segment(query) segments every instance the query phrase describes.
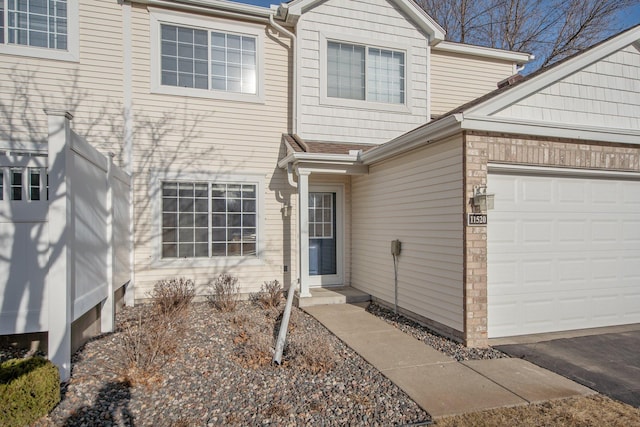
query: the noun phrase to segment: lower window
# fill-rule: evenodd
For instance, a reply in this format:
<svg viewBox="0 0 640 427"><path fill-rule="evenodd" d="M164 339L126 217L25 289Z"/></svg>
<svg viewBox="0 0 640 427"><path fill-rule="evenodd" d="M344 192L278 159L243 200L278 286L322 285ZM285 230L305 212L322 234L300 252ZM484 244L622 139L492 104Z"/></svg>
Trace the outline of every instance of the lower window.
<svg viewBox="0 0 640 427"><path fill-rule="evenodd" d="M236 256L257 256L257 184L249 183L181 182L162 182L162 258L194 258Z"/></svg>

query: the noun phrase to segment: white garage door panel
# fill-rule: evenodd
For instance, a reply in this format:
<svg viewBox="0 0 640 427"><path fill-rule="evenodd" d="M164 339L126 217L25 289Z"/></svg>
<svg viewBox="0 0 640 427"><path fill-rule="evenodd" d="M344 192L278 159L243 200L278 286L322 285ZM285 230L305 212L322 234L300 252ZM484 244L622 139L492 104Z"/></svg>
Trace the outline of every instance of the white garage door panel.
<svg viewBox="0 0 640 427"><path fill-rule="evenodd" d="M611 179L532 176L491 173L488 179L489 192L495 193L495 209L489 212L488 239L488 337L496 337L547 332L640 322L640 182Z"/></svg>

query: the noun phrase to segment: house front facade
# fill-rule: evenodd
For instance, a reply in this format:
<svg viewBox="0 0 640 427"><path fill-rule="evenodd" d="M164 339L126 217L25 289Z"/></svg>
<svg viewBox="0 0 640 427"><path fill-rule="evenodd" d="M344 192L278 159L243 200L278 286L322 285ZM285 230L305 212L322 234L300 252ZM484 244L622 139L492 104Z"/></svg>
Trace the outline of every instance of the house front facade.
<svg viewBox="0 0 640 427"><path fill-rule="evenodd" d="M309 297L315 287L352 286L434 328L471 346L486 346L491 337L640 322L640 254L639 114L640 103L639 28L632 29L550 69L496 89L530 60L530 55L446 42L443 29L410 0L296 0L268 9L220 0L100 2L73 0L4 2L0 68L4 68L1 93L3 143L44 141L47 131L45 107L71 111L73 128L99 150L114 153L114 161L132 174L132 271L127 293L143 301L157 281L176 276L193 278L200 296L209 293L208 283L223 272L237 276L242 294L250 294L272 279L299 288L301 298ZM3 169L4 203L11 203L11 170ZM488 193L496 195L493 210L477 202ZM399 239L402 248L394 261L389 244Z"/></svg>

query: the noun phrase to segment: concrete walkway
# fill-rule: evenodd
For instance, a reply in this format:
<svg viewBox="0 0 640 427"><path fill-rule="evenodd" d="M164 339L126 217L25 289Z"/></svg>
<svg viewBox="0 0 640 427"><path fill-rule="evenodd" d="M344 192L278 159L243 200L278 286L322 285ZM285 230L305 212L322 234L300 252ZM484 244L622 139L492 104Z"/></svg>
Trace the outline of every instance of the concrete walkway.
<svg viewBox="0 0 640 427"><path fill-rule="evenodd" d="M362 306L347 304L308 306L304 309L403 390L421 407L435 418L506 406L511 406L581 395L595 394L592 390L556 374L520 359L501 359L459 362L404 333L389 324L365 311Z"/></svg>

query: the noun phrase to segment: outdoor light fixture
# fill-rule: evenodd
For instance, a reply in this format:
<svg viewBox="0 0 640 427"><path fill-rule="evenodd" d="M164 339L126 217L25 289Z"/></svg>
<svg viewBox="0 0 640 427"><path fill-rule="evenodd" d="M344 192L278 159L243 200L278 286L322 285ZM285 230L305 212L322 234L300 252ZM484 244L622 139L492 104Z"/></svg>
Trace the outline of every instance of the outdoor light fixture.
<svg viewBox="0 0 640 427"><path fill-rule="evenodd" d="M482 212L485 212L494 208L494 194L487 193L487 189L486 185L478 185L474 187L473 206L477 208Z"/></svg>

